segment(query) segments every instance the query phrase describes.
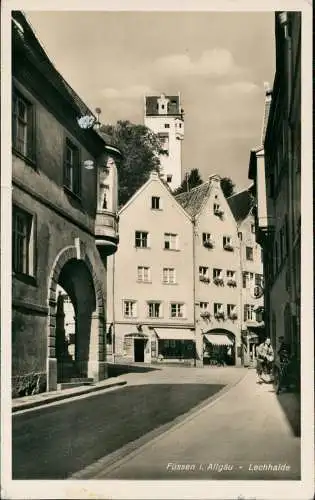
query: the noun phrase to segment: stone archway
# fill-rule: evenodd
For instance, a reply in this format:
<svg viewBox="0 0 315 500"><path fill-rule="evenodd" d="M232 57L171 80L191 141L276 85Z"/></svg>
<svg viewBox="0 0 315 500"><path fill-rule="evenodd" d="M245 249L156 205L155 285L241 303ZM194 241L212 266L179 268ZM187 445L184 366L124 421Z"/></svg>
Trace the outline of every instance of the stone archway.
<svg viewBox="0 0 315 500"><path fill-rule="evenodd" d="M78 284L73 283L68 285L68 290L76 307L76 322L78 322L78 331L83 330L80 326L81 319L88 314L89 326L85 325L85 329L89 329L88 334L88 345L85 345L85 359L81 361L81 365L80 370L83 377L87 376L96 380L100 380L105 378L105 330L104 300L102 287L93 268L89 258L80 242L76 240L75 245L66 247L60 251L55 260L50 274L48 286L48 306L49 310L48 321L47 352L47 391L55 390L57 386L56 329L57 298L56 289L61 279L63 287L67 278L72 275L74 283L76 273L80 272L83 278L82 289L88 289L89 296L84 300L80 299L78 291ZM89 311L81 305L87 302L91 305ZM87 343L87 339L84 339L85 344ZM90 282L89 286L84 285Z"/></svg>
<svg viewBox="0 0 315 500"><path fill-rule="evenodd" d="M236 337L234 333L229 330L222 328L212 328L204 332L203 339L204 337L204 344L211 360L211 357L224 359L227 364L237 365L236 341Z"/></svg>

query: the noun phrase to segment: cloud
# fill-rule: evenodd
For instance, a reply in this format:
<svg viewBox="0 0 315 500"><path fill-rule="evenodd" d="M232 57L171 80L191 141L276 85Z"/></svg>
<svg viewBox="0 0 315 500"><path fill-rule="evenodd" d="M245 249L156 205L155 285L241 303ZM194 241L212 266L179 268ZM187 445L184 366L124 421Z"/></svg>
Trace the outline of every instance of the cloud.
<svg viewBox="0 0 315 500"><path fill-rule="evenodd" d="M229 50L218 48L204 51L198 59L193 61L189 55L185 54L174 54L159 58L154 63L156 71L159 73L161 72L167 75L186 76L219 77L240 73L243 70L237 66L230 51Z"/></svg>
<svg viewBox="0 0 315 500"><path fill-rule="evenodd" d="M143 85L133 85L128 87L120 89L110 88L106 88L101 91L102 96L110 100L131 100L135 99L142 98L146 95L155 94L156 91L147 86Z"/></svg>
<svg viewBox="0 0 315 500"><path fill-rule="evenodd" d="M227 96L235 97L237 95L251 95L259 93L261 90L259 86L252 82L246 81L239 81L228 84L219 85L216 89L216 92L222 95Z"/></svg>

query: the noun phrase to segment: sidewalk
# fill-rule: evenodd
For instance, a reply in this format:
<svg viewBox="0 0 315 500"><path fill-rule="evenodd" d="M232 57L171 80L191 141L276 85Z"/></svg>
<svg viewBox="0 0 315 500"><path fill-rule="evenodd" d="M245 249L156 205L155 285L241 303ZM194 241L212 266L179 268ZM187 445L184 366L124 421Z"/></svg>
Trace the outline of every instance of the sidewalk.
<svg viewBox="0 0 315 500"><path fill-rule="evenodd" d="M39 394L12 399L12 413L19 411L38 407L47 404L95 392L104 390L115 387L126 385L125 377L121 376L106 379L92 385L80 386L72 388L41 393Z"/></svg>
<svg viewBox="0 0 315 500"><path fill-rule="evenodd" d="M162 435L148 442L131 453L127 454L120 453L120 458L110 466L105 465L109 457L95 465L92 477L96 479L173 479L239 479L296 480L300 479L300 439L296 437L273 389L272 385L257 385L255 371L250 370L244 379L230 390L222 397L211 403L191 417L176 425ZM286 394L287 406L292 406L291 413L298 415L298 399L292 394ZM229 470L221 470L222 466Z"/></svg>

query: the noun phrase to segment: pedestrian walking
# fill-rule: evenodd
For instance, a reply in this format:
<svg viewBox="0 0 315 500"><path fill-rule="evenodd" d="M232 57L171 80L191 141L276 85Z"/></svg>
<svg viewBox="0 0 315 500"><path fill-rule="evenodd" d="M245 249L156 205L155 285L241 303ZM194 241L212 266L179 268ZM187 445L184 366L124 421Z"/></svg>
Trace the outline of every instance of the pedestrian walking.
<svg viewBox="0 0 315 500"><path fill-rule="evenodd" d="M259 345L257 349L257 365L256 369L257 375L257 382L260 383L265 382L262 377L264 373L270 375L273 361L274 361L274 352L272 347L270 338L266 338L264 342Z"/></svg>

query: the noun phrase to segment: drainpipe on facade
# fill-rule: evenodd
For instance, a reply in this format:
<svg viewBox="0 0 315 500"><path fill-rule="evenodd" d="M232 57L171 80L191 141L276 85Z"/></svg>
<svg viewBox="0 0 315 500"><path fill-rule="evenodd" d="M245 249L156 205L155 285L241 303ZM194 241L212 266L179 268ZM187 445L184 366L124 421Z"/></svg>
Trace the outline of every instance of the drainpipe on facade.
<svg viewBox="0 0 315 500"><path fill-rule="evenodd" d="M113 262L112 281L113 279L112 286L112 355L113 363L115 363L115 252L113 255Z"/></svg>
<svg viewBox="0 0 315 500"><path fill-rule="evenodd" d="M192 234L193 240L192 238L193 244L193 322L195 326L195 335L196 337L195 342L194 363L194 367L196 367L197 363L197 332L196 311L196 285L195 278L196 280L195 265L195 218L193 218L192 221Z"/></svg>
<svg viewBox="0 0 315 500"><path fill-rule="evenodd" d="M242 334L242 329L243 307L243 261L242 242L240 238L238 236L239 242L239 249L240 265L239 270L240 268L240 315L239 313L240 321L240 332L241 346L243 345ZM249 351L249 343L248 336L246 336L246 352L244 355L244 367L249 366L249 361L248 357ZM235 365L237 361L237 350L235 345ZM237 233L239 236L239 226L237 226Z"/></svg>

